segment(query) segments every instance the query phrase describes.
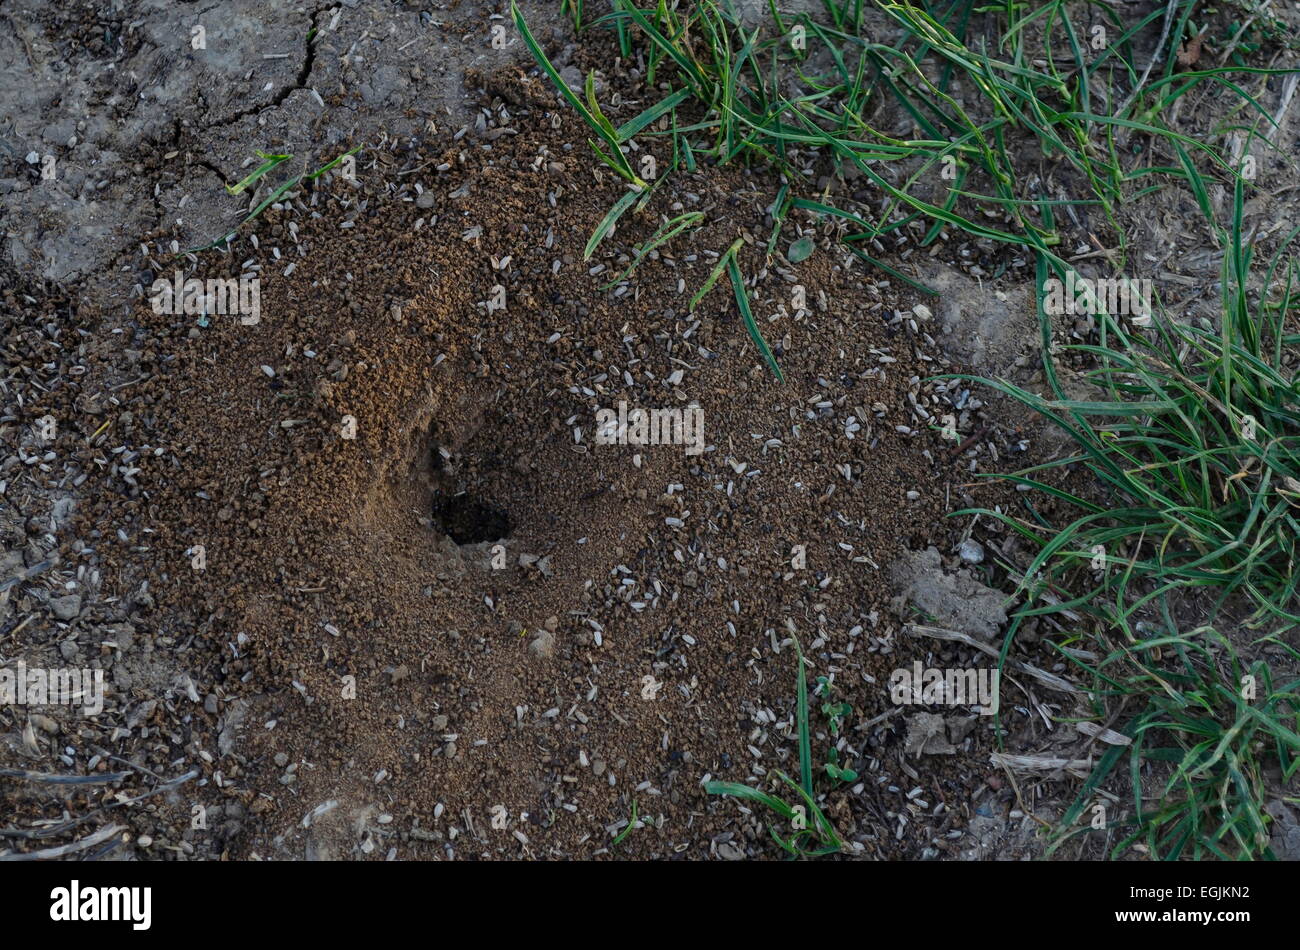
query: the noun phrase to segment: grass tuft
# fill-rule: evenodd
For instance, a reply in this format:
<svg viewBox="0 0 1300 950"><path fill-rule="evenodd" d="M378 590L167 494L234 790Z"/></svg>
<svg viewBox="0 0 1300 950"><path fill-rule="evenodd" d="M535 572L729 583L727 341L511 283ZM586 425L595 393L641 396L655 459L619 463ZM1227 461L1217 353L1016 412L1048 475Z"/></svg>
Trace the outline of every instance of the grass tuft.
<svg viewBox="0 0 1300 950"><path fill-rule="evenodd" d="M823 856L841 851L844 845L833 826L816 803L814 791L805 662L799 644L795 641L798 665L796 713L800 770L800 781L796 783L780 770L772 770L778 781L797 794L792 806L782 797L740 783L713 781L705 783L706 793L733 797L762 804L791 824L792 832L789 838L783 838L774 824L769 824L769 832L776 843L793 857Z"/></svg>

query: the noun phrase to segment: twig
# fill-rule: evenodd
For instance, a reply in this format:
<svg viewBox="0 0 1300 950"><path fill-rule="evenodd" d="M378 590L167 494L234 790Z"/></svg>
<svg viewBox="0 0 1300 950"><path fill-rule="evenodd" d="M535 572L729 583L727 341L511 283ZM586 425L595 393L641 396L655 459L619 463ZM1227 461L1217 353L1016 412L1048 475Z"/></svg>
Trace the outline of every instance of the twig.
<svg viewBox="0 0 1300 950"><path fill-rule="evenodd" d="M78 841L56 847L25 853L0 854L0 862L9 861L23 861L52 860L85 850L101 843L121 832L126 830L126 826L114 824L105 827Z"/></svg>
<svg viewBox="0 0 1300 950"><path fill-rule="evenodd" d="M1144 86L1153 68L1161 58L1170 31L1173 15L1179 5L1175 3L1168 3L1161 34L1152 56L1135 87L1118 110L1114 113L1114 117L1120 117L1125 112Z"/></svg>
<svg viewBox="0 0 1300 950"><path fill-rule="evenodd" d="M1062 757L1018 755L995 752L990 755L990 763L1010 770L1014 768L1021 771L1051 771L1063 769L1081 777L1087 774L1093 764L1092 759L1067 759Z"/></svg>
<svg viewBox="0 0 1300 950"><path fill-rule="evenodd" d="M102 814L110 809L130 805L172 789L200 775L199 769L193 769L183 775L136 797L117 800L93 810L82 816L42 829L0 829L0 837L15 837L29 840L52 837Z"/></svg>
<svg viewBox="0 0 1300 950"><path fill-rule="evenodd" d="M970 436L949 450L951 456L955 457L959 456L974 445L987 434L990 426L984 425Z"/></svg>
<svg viewBox="0 0 1300 950"><path fill-rule="evenodd" d="M1268 141L1273 142L1281 132L1286 113L1296 92L1297 85L1300 81L1300 73L1293 73L1284 81L1281 99L1281 103L1273 118L1274 125L1265 136Z"/></svg>
<svg viewBox="0 0 1300 950"><path fill-rule="evenodd" d="M31 579L37 576L57 563L57 558L48 558L25 569L12 577L0 582L0 592L7 590L11 587Z"/></svg>
<svg viewBox="0 0 1300 950"><path fill-rule="evenodd" d="M907 629L915 635L963 643L990 656L997 657L1000 651L989 645L980 642L964 632L948 629L915 624L908 624ZM1080 695L1083 691L1063 678L1047 672L1022 661L1007 656L1007 664L1039 680L1051 689Z"/></svg>
<svg viewBox="0 0 1300 950"><path fill-rule="evenodd" d="M69 785L106 784L122 780L129 776L129 772L113 773L104 773L96 775L80 776L61 775L13 769L0 769L0 777L17 778L50 784Z"/></svg>

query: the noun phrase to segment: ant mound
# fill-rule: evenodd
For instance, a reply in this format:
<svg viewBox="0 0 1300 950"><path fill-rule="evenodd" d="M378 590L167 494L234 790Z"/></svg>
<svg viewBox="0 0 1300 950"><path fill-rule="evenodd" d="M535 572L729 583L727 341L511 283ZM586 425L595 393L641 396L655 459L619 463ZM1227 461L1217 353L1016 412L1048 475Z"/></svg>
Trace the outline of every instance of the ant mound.
<svg viewBox="0 0 1300 950"><path fill-rule="evenodd" d="M590 856L606 848L635 797L656 823L618 845L628 855L708 854L719 835L765 854L763 823L702 790L703 777L761 784L770 769L796 773L793 637L863 723L890 710L889 671L925 657L924 647L894 636L885 568L903 550L936 536L948 493L964 480L943 440L920 420L946 412L931 382L945 363L894 314L905 302L826 244L796 266L764 255L774 180L732 169L676 174L584 262L589 234L625 189L586 160L582 130L548 121L555 104L538 82L507 81L519 135L398 153L361 165L358 185L333 181L265 213L254 225L260 240L228 257L202 256L199 275L226 277L232 259L261 278L259 322L140 312L133 342L159 370L134 411L141 438L167 450L130 491L109 487L87 516L133 540L103 538L123 597L147 582L150 596L134 618L141 632L176 647L176 660L209 702L175 736L205 751L213 781L191 791L205 807L238 800L250 815L222 845L234 856L327 857L478 855ZM874 774L863 791L833 793L827 814L862 853L891 858L918 852L931 838L901 841L880 817ZM758 235L738 256L753 310L787 377L779 384L746 334L726 275L692 313L689 301L737 236ZM840 739L839 761L895 775L902 731L888 722ZM631 262L631 249L682 207L703 212L701 226L646 256L631 276L605 289ZM980 771L978 749L907 765L897 784L952 786L961 770Z"/></svg>

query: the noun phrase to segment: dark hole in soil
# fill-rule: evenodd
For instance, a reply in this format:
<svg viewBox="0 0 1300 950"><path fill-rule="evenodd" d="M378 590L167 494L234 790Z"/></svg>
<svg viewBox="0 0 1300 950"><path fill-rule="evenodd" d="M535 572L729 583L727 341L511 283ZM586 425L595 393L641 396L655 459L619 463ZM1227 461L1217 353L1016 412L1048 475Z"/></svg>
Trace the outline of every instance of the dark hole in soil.
<svg viewBox="0 0 1300 950"><path fill-rule="evenodd" d="M435 498L432 510L433 519L443 532L459 545L498 541L508 536L512 528L511 520L505 512L477 501L465 494L459 494L448 498Z"/></svg>

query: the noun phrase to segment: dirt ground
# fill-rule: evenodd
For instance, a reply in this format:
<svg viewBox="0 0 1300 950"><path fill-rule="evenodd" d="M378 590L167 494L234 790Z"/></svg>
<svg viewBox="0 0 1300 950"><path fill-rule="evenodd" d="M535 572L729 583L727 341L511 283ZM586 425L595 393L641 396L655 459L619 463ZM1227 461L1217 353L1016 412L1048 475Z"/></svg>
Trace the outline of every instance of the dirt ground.
<svg viewBox="0 0 1300 950"><path fill-rule="evenodd" d="M1016 491L976 475L1018 469L1061 448L1020 411L945 373L974 372L1040 382L1030 266L1011 252L954 239L930 257L905 230L883 258L941 291L928 297L836 250L834 225L794 218L817 249L798 265L764 255L776 176L736 167L679 172L585 262L584 245L623 187L591 158L585 126L556 98L496 4L177 5L8 4L0 15L5 123L0 188L4 196L0 560L0 665L102 669L108 690L99 715L0 706L0 851L75 846L78 854L118 859L779 858L760 810L703 791L710 778L759 785L774 768L797 775L796 645L850 713L835 736L814 699L813 746L859 773L851 782L819 781L825 809L854 856L877 859L1014 859L1042 854L1041 830L1072 800L1093 745L1062 720L1082 709L1078 693L1017 672L1002 679L1001 748L991 715L894 703L887 684L898 668L987 668L993 660L968 644L926 637L916 624L956 629L997 648L1009 605L986 585L993 559L1017 554L999 526L948 516L960 508L1017 504ZM657 93L598 36L579 47L559 13L537 3L526 13L558 67L601 68L602 94L617 121L637 114ZM228 194L257 150L292 153L293 173L312 171L358 145L355 177L335 169L290 191L221 251L176 256L238 225L251 202ZM259 279L260 316L155 312L148 288L179 270L187 277ZM1186 311L1217 298L1214 255L1188 254L1175 208L1147 215L1137 246L1187 290ZM597 412L618 405L700 411L700 446L599 444ZM690 313L690 299L736 238L755 314L787 378L778 383L748 339L726 278ZM704 211L702 227L668 244L611 287L664 215ZM1029 626L1017 640L1016 659L1059 677L1067 669ZM1020 779L989 760L998 748L1066 763ZM1250 210L1265 242L1284 220L1263 201ZM103 780L60 786L41 779L57 772ZM505 49L492 47L493 25L507 25Z"/></svg>

